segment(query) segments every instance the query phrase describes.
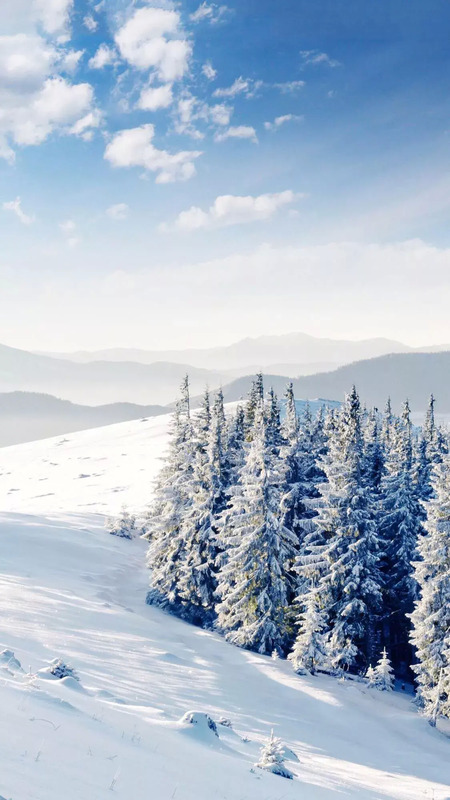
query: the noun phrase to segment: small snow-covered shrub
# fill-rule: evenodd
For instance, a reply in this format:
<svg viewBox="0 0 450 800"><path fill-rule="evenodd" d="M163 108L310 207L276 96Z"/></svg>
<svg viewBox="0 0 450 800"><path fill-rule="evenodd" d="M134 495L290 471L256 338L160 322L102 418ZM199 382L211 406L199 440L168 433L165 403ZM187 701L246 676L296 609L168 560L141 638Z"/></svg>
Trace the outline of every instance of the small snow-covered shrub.
<svg viewBox="0 0 450 800"><path fill-rule="evenodd" d="M381 656L373 672L373 686L381 691L392 691L395 680L394 671L387 653L386 648L384 648Z"/></svg>
<svg viewBox="0 0 450 800"><path fill-rule="evenodd" d="M272 730L269 741L262 747L260 755L260 760L255 766L259 768L289 779L293 779L293 773L284 765L285 757L284 746L280 738L275 737Z"/></svg>
<svg viewBox="0 0 450 800"><path fill-rule="evenodd" d="M139 530L136 525L136 517L128 512L127 507L123 507L119 515L114 518L108 518L106 521L106 530L112 535L122 538L131 539L139 534Z"/></svg>
<svg viewBox="0 0 450 800"><path fill-rule="evenodd" d="M219 725L232 729L232 721L227 718L222 717L217 721Z"/></svg>
<svg viewBox="0 0 450 800"><path fill-rule="evenodd" d="M62 679L68 677L72 678L78 681L80 680L75 670L64 662L62 659L56 659L52 664L49 671L51 675L52 675L58 679Z"/></svg>

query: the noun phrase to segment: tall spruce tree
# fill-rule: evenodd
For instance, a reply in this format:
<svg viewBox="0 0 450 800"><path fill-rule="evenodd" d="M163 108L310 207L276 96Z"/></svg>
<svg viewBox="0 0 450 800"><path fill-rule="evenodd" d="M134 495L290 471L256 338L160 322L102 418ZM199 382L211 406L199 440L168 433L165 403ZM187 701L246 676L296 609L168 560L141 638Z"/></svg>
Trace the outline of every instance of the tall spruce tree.
<svg viewBox="0 0 450 800"><path fill-rule="evenodd" d="M423 532L422 522L424 514L417 485L414 478L413 441L409 402L403 404L401 418L394 420L390 447L386 455L386 472L381 483L382 499L382 509L380 521L380 527L383 539L384 561L384 571L386 579L385 610L384 610L386 643L392 655L394 667L404 672L410 663L412 654L409 644L409 632L410 626L407 615L412 612L414 600L417 596L417 585L414 577L412 563L416 557L416 550L419 537Z"/></svg>
<svg viewBox="0 0 450 800"><path fill-rule="evenodd" d="M196 420L200 433L204 438L205 445L200 446L197 439L192 474L190 481L191 501L185 512L181 524L181 534L184 541L184 550L180 567L178 591L182 602L182 617L196 624L203 625L211 625L215 616L214 610L216 582L216 567L218 548L217 538L219 517L225 506L226 494L224 471L225 455L223 442L225 431L225 418L223 404L223 395L220 390L215 399L211 414L209 401L202 406L208 408L208 416L200 421ZM202 423L209 419L208 430Z"/></svg>
<svg viewBox="0 0 450 800"><path fill-rule="evenodd" d="M192 485L195 457L195 446L190 409L189 384L187 375L181 386L181 398L177 405L173 416L168 456L164 467L160 474L153 503L146 524L147 533L150 543L147 562L151 572L150 587L147 597L148 604L157 605L176 614L183 615L183 601L180 595L180 578L185 552L185 538L184 521L186 514L192 503Z"/></svg>
<svg viewBox="0 0 450 800"><path fill-rule="evenodd" d="M432 725L436 725L436 720L439 715L450 716L450 457L446 456L437 466L433 483L433 496L427 504L427 520L425 524L426 534L419 539L418 550L420 558L415 564L415 579L419 587L420 594L411 617L412 623L411 641L416 649L417 663L412 666L416 674L419 697L425 714Z"/></svg>
<svg viewBox="0 0 450 800"><path fill-rule="evenodd" d="M371 659L375 630L382 600L382 579L378 565L379 543L375 519L375 502L368 475L361 424L361 405L354 386L340 413L330 439L328 452L321 463L328 481L320 486L321 500L317 525L325 543L321 548L322 572L319 583L319 589L327 613L330 636L328 648L331 663L337 668L349 668L366 665Z"/></svg>
<svg viewBox="0 0 450 800"><path fill-rule="evenodd" d="M282 650L285 642L285 616L288 598L287 566L291 561L294 553L295 537L282 524L279 511L281 487L284 481L284 468L281 459L275 455L267 435L267 426L262 401L256 408L253 427L253 439L237 485L231 499L231 507L225 516L221 538L228 553L221 566L217 593L219 598L217 609L219 629L223 631L227 639L238 646L264 653L272 653L273 649Z"/></svg>

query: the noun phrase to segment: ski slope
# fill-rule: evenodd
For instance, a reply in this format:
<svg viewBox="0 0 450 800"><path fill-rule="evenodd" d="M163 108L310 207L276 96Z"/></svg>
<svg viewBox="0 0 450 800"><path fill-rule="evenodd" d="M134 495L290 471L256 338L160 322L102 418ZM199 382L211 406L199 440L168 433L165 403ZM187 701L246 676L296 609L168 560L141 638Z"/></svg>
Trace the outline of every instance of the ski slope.
<svg viewBox="0 0 450 800"><path fill-rule="evenodd" d="M124 501L136 511L150 500L151 487L167 442L168 417L125 424L0 450L0 538L0 649L13 650L20 667L9 653L0 657L0 796L9 800L98 800L115 796L124 800L253 800L342 800L349 797L364 800L448 800L450 796L450 740L424 723L404 693L382 694L359 684L324 677L300 678L293 673L290 664L236 649L214 634L199 630L145 605L148 575L144 565L145 542L118 540L103 531L103 514L115 512ZM261 745L273 729L292 751L287 764L296 777L291 781L254 769ZM232 729L218 724L219 738L206 726L179 722L185 713L192 710L231 720ZM62 657L76 669L80 679L49 680L44 670L55 657Z"/></svg>

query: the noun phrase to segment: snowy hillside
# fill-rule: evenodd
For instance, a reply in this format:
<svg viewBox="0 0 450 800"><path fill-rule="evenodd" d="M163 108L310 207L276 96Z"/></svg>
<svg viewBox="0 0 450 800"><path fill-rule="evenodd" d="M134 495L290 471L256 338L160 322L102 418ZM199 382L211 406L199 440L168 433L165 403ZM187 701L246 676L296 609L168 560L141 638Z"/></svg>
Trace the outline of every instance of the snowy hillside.
<svg viewBox="0 0 450 800"><path fill-rule="evenodd" d="M149 575L144 566L145 542L119 540L105 533L102 515L115 512L124 502L138 510L151 499L151 487L167 442L168 416L141 422L132 422L0 450L0 489L1 497L0 648L13 651L0 656L0 702L3 724L0 728L0 796L13 800L93 800L115 796L124 800L279 800L339 800L346 797L364 800L447 800L450 796L450 741L423 721L403 693L383 694L362 685L323 677L299 678L288 663L236 649L218 636L192 627L144 604ZM290 748L288 766L295 776L291 782L254 768L260 748L272 729ZM54 658L62 658L75 668L80 679L51 680L44 670ZM218 724L218 737L201 719L195 726L179 720L189 711L206 712L218 723L222 717L231 721L232 728Z"/></svg>

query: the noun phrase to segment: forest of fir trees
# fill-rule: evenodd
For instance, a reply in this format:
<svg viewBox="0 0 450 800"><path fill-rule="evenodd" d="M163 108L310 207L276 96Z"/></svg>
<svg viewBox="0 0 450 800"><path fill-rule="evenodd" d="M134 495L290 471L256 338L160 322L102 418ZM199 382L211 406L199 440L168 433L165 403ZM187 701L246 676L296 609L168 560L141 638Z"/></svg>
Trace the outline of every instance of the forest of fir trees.
<svg viewBox="0 0 450 800"><path fill-rule="evenodd" d="M173 419L169 449L145 526L151 582L147 601L191 623L220 631L230 643L265 654L288 658L296 672L365 675L369 684L385 689L393 686L393 671L403 679L415 676L419 706L433 725L439 716L450 716L450 460L447 437L435 422L433 397L422 429L412 426L409 404L405 402L399 417L392 413L389 400L383 413L362 407L355 387L339 409L322 408L314 417L307 406L299 419L291 384L281 406L272 389L265 395L262 375L256 377L247 401L226 414L221 390L211 399L206 391L200 409L191 414L188 378L183 383Z"/></svg>

